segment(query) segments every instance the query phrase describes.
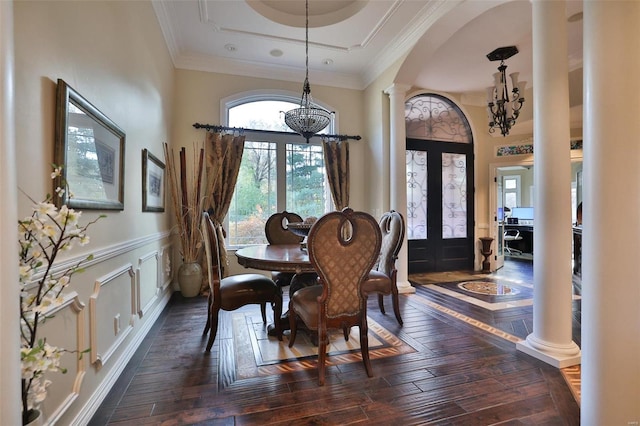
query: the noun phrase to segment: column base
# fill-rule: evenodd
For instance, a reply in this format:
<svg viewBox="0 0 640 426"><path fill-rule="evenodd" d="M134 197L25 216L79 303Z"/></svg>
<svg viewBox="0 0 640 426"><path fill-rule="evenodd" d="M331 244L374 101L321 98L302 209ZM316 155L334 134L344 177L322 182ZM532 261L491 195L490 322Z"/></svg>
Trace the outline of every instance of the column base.
<svg viewBox="0 0 640 426"><path fill-rule="evenodd" d="M581 349L573 342L568 345L552 345L537 338L531 334L527 338L516 343L516 349L557 368L563 368L580 364L581 362Z"/></svg>
<svg viewBox="0 0 640 426"><path fill-rule="evenodd" d="M409 281L397 281L396 283L398 290L399 294L412 294L416 292L416 288L412 286Z"/></svg>

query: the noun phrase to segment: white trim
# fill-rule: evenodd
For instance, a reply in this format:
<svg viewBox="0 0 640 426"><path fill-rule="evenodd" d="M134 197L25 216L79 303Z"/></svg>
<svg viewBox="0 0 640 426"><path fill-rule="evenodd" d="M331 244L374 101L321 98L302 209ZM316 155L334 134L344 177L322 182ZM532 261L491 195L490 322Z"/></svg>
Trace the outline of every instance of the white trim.
<svg viewBox="0 0 640 426"><path fill-rule="evenodd" d="M106 397L126 367L140 345L170 300L171 292L167 292L156 307L150 314L146 321L138 331L131 342L127 345L121 356L113 363L113 367L109 370L104 378L85 404L79 411L75 418L69 424L73 426L80 426L87 425Z"/></svg>
<svg viewBox="0 0 640 426"><path fill-rule="evenodd" d="M94 291L89 300L90 332L91 347L90 352L91 363L95 366L96 370L100 370L133 330L135 313L135 272L131 263L129 263L97 279L94 286ZM131 279L130 287L131 291L130 306L130 319L125 330L121 331L116 339L102 355L98 351L98 340L97 325L98 319L96 310L99 295L102 287L127 272Z"/></svg>
<svg viewBox="0 0 640 426"><path fill-rule="evenodd" d="M79 396L81 387L86 371L84 358L80 358L80 354L85 350L85 345L84 341L85 333L85 316L81 314L85 306L80 300L77 292L73 291L64 296L64 302L60 305L46 312L44 316L48 317L54 315L62 310L70 307L76 315L76 341L77 371L73 386L69 394L47 419L47 424L55 424Z"/></svg>
<svg viewBox="0 0 640 426"><path fill-rule="evenodd" d="M171 231L164 231L137 238L101 248L92 253L94 257L88 261L83 263L82 267L86 269L90 267L101 263L154 242L163 240L171 235ZM51 274L56 274L68 269L76 265L89 255L84 253L64 260L55 264L50 271ZM34 275L33 281L37 281L42 275L43 271Z"/></svg>

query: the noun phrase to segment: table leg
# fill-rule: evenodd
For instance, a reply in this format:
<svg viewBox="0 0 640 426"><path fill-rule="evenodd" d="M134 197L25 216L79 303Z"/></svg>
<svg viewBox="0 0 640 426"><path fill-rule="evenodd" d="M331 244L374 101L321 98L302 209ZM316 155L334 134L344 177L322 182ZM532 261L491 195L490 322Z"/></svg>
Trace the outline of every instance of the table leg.
<svg viewBox="0 0 640 426"><path fill-rule="evenodd" d="M289 288L289 295L290 299L297 290L314 285L318 285L318 275L313 271L312 273L301 273L293 275ZM280 317L280 324L283 331L290 329L289 322L289 313L288 310ZM277 335L274 323L267 327L268 336L273 336Z"/></svg>

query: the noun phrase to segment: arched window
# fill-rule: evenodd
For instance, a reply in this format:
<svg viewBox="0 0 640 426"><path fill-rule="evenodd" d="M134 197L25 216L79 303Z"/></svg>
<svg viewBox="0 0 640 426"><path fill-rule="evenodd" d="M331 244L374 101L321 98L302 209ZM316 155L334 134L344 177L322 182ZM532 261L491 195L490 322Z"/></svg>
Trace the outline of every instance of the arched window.
<svg viewBox="0 0 640 426"><path fill-rule="evenodd" d="M472 139L471 131L468 121L458 107L449 100L437 94L423 94L411 98L405 104L406 137L408 138L448 142L471 143Z"/></svg>
<svg viewBox="0 0 640 426"><path fill-rule="evenodd" d="M291 130L285 125L283 112L299 107L299 100L292 96L267 94L259 95L254 94L224 102L224 109L227 126L264 131L245 130L246 138L244 152L237 184L227 217L227 242L230 247L266 243L264 225L268 217L274 213L285 210L299 214L303 218L314 216L318 217L332 209L331 198L326 181L323 153L320 141L311 140L308 144L301 136L288 134ZM332 123L321 133L329 133L334 128Z"/></svg>

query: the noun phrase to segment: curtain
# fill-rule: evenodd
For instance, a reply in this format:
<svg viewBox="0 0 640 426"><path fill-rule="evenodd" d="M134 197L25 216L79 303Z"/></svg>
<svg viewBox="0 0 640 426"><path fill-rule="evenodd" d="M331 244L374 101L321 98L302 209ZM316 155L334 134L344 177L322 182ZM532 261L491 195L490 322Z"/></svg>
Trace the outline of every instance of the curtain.
<svg viewBox="0 0 640 426"><path fill-rule="evenodd" d="M228 263L227 252L224 244L225 238L225 232L222 225L223 220L228 211L237 181L244 147L245 136L208 131L205 138L206 176L207 180L206 193L209 197L206 206L218 234L219 250L223 277L228 275Z"/></svg>
<svg viewBox="0 0 640 426"><path fill-rule="evenodd" d="M349 205L349 145L348 141L323 141L323 149L326 172L333 200L338 212Z"/></svg>

